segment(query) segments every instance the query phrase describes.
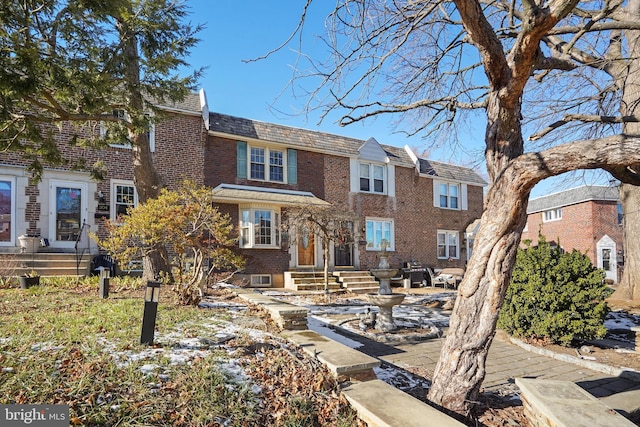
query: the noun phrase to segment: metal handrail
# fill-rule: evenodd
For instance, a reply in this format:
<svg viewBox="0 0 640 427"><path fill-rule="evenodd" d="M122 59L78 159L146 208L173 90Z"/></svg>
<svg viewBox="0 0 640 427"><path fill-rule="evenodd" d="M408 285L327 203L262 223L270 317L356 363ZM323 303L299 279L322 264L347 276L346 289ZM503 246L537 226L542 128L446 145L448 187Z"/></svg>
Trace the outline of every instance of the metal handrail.
<svg viewBox="0 0 640 427"><path fill-rule="evenodd" d="M84 231L91 227L83 219L83 223L81 229L76 238L75 243L76 264L76 275L79 276L79 266L82 260L82 257L84 253L85 248L82 248L82 251L79 255L78 248L79 244L83 236L86 232L87 242L88 240L88 231Z"/></svg>

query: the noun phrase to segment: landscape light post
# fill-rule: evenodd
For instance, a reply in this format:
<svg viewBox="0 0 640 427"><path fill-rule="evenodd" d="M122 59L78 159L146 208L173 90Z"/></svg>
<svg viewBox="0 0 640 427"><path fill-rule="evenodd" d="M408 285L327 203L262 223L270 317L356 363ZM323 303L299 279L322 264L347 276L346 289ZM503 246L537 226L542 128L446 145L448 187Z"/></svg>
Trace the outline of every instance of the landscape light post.
<svg viewBox="0 0 640 427"><path fill-rule="evenodd" d="M160 286L160 282L152 281L147 281L145 295L144 299L145 299L141 339L140 344L153 345L156 320Z"/></svg>
<svg viewBox="0 0 640 427"><path fill-rule="evenodd" d="M103 266L101 266L96 269L99 271L99 293L100 297L104 299L108 298L109 294L110 278L110 269Z"/></svg>

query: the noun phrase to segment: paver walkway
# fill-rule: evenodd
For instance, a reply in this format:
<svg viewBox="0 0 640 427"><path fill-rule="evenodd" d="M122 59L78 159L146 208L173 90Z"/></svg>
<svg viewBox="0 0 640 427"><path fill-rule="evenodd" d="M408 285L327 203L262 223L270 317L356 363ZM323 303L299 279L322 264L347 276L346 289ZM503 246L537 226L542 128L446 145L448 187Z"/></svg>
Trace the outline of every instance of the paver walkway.
<svg viewBox="0 0 640 427"><path fill-rule="evenodd" d="M637 399L640 408L640 375L614 376L572 363L530 352L497 335L494 339L487 358L486 369L487 374L483 383L483 390L498 392L503 395L515 394L519 391L515 383L515 378L533 378L569 381L574 382L596 397L602 398L629 391L633 399ZM365 337L337 328L334 331L362 344L359 351L406 370L418 369L426 379L430 379L437 363L444 338L427 340L415 343L395 344L391 345L377 342ZM321 333L327 328L321 327L316 331Z"/></svg>

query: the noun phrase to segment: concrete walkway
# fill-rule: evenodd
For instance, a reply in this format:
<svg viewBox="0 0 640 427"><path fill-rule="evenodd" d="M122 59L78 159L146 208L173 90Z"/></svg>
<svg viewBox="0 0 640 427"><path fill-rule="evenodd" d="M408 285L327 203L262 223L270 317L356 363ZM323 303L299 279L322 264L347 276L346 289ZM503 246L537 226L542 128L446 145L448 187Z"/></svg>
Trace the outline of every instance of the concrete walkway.
<svg viewBox="0 0 640 427"><path fill-rule="evenodd" d="M511 342L506 335L498 333L491 346L486 365L486 375L482 391L497 393L504 396L519 394L519 390L515 382L515 378L528 378L574 382L594 396L601 399L615 409L623 412L630 413L640 409L640 374L634 371L630 372L612 369L603 365L599 366L591 362L556 354L551 357L529 351ZM430 380L439 357L444 338L428 340L414 343L396 344L391 345L380 343L340 328L332 328L333 331L362 344L358 351L408 371L420 372L424 378ZM323 326L316 331L322 334ZM604 368L599 370L591 368Z"/></svg>

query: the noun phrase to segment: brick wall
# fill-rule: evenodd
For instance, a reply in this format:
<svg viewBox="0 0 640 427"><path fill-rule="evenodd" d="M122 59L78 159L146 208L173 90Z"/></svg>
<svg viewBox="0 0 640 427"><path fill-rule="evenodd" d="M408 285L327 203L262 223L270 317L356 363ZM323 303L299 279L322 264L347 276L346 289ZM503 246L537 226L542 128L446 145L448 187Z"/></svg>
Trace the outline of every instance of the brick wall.
<svg viewBox="0 0 640 427"><path fill-rule="evenodd" d="M204 179L205 184L213 188L223 183L250 186L263 187L299 191L307 191L313 193L316 197L323 198L325 193L323 176L325 156L321 154L297 149L297 184L292 184L252 180L237 177L237 159L236 146L237 140L213 136L208 141L205 156L206 173Z"/></svg>
<svg viewBox="0 0 640 427"><path fill-rule="evenodd" d="M576 249L585 254L596 264L596 243L606 234L617 243L618 250L622 249L622 227L618 225L617 202L613 201L589 201L581 203L562 207L562 219L554 221L542 222L542 212L533 213L528 216L527 231L522 233L522 241L530 239L535 246L538 241L538 233L543 234L548 241L559 243L561 247L567 251Z"/></svg>
<svg viewBox="0 0 640 427"><path fill-rule="evenodd" d="M395 251L389 253L389 261L392 266L401 267L404 262L412 260L435 268L456 267L464 267L467 252L460 253L460 259L452 262L437 259L437 230L458 230L460 237L461 249L465 248L462 240L466 227L475 219L481 217L483 202L483 187L468 186L468 211L461 211L442 209L433 206L433 182L430 178L420 177L414 168L395 167L395 175L396 197L363 193L349 193L349 159L335 156L326 156L325 169L326 187L326 200L342 208L346 207L360 216L360 228L364 225L366 217L394 218ZM378 251L367 251L364 244L358 246L361 270L377 267L379 260ZM365 236L360 229L361 239Z"/></svg>
<svg viewBox="0 0 640 427"><path fill-rule="evenodd" d="M206 134L201 116L191 116L180 114L169 114L155 126L155 151L153 155L154 162L165 184L170 188L174 188L181 179L189 178L203 183L204 145ZM110 204L110 179L133 180L133 159L131 149L111 147L101 149L81 148L67 143L76 134L86 138L100 133L100 125L96 122L83 125L62 123L61 127L50 127L64 159L81 159L88 167L98 161L102 161L106 167L105 179L97 184L97 191L102 191L105 196L105 202ZM29 185L26 189L27 203L24 220L29 224L27 234L40 234L40 219L41 211L40 196L37 186ZM29 163L24 159L20 153L4 152L0 154L0 162L6 165L25 166ZM72 162L61 166L52 166L45 163L45 168L51 170L72 171ZM100 225L101 221L97 219L99 236L104 236L104 228ZM90 199L95 198L94 194L89 194Z"/></svg>

